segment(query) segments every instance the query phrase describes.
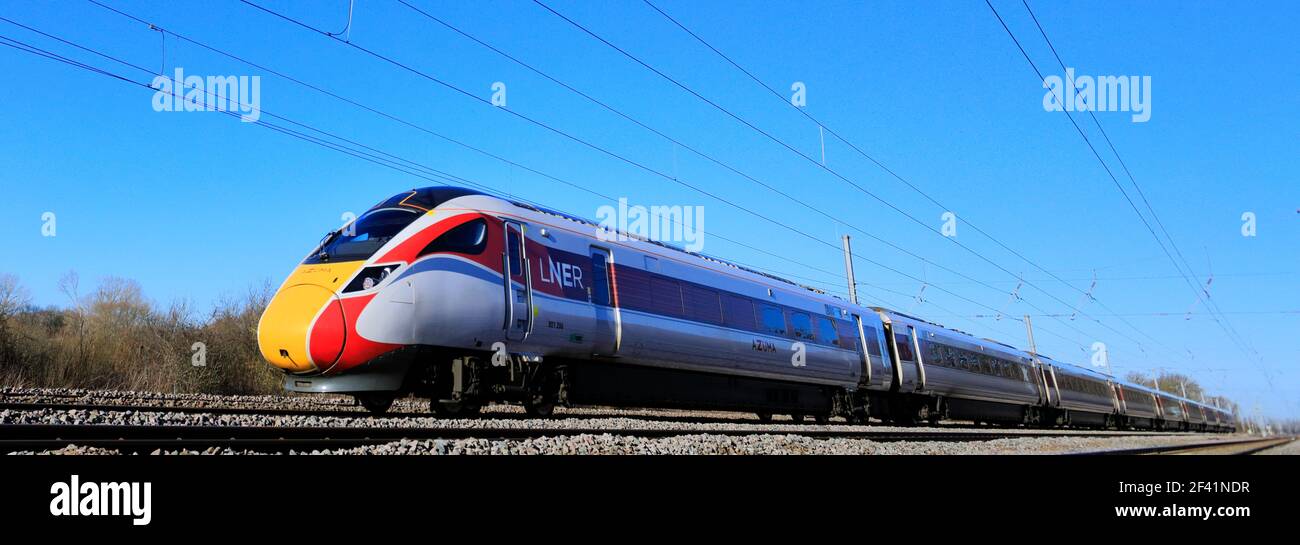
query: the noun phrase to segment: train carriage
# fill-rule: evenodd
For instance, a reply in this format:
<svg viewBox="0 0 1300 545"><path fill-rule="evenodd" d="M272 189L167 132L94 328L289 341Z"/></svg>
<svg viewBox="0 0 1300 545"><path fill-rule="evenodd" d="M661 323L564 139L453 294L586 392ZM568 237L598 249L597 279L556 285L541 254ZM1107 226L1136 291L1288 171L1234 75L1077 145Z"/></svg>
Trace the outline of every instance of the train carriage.
<svg viewBox="0 0 1300 545"><path fill-rule="evenodd" d="M1121 401L1122 411L1121 427L1125 427L1133 429L1156 429L1160 414L1156 392L1143 386L1125 383L1118 383L1117 392Z"/></svg>
<svg viewBox="0 0 1300 545"><path fill-rule="evenodd" d="M1040 401L1039 387L1036 383L1034 365L1028 355L1002 344L980 339L898 312L876 308L887 331L890 353L895 361L895 374L899 377L894 390L914 400L911 404L922 412L917 417L930 420L945 418L993 422L1032 423L1035 417L1035 407Z"/></svg>
<svg viewBox="0 0 1300 545"><path fill-rule="evenodd" d="M1119 409L1112 382L1109 377L1093 371L1067 364L1048 358L1042 359L1053 367L1059 401L1057 422L1064 425L1074 425L1105 428L1113 425Z"/></svg>

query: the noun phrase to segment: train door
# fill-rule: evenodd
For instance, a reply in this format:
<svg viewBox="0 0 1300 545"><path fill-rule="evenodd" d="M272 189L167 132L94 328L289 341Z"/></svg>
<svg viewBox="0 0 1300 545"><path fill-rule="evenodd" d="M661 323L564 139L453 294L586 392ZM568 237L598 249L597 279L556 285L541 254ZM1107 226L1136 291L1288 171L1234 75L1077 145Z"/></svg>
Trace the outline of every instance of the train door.
<svg viewBox="0 0 1300 545"><path fill-rule="evenodd" d="M1060 407L1062 401L1060 391L1059 384L1056 377L1054 365L1048 364L1046 367L1046 376L1049 388L1049 394L1052 394L1053 398L1049 406Z"/></svg>
<svg viewBox="0 0 1300 545"><path fill-rule="evenodd" d="M1045 407L1055 406L1057 401L1053 393L1053 381L1050 380L1049 369L1049 364L1037 358L1037 370L1036 374L1042 394L1041 399Z"/></svg>
<svg viewBox="0 0 1300 545"><path fill-rule="evenodd" d="M608 249L590 246L591 265L590 298L595 314L595 324L592 341L593 355L616 356L621 343L621 318L618 306L617 289L612 257Z"/></svg>
<svg viewBox="0 0 1300 545"><path fill-rule="evenodd" d="M919 334L913 326L909 325L907 328L914 355L914 361L916 368L918 379L916 389L918 392L926 390L926 374L919 342Z"/></svg>
<svg viewBox="0 0 1300 545"><path fill-rule="evenodd" d="M851 315L853 324L857 331L859 340L858 345L859 353L862 365L861 384L868 385L872 383L872 365L869 347L870 342L866 335L866 329L859 314L855 313Z"/></svg>
<svg viewBox="0 0 1300 545"><path fill-rule="evenodd" d="M522 341L531 333L533 320L531 281L531 269L526 252L525 226L517 222L508 220L504 222L505 240L505 251L503 252L504 286L506 300L504 326L508 341Z"/></svg>
<svg viewBox="0 0 1300 545"><path fill-rule="evenodd" d="M1048 396L1045 383L1042 377L1041 369L1042 363L1035 356L1029 360L1030 379L1033 381L1038 398L1038 405L1047 406L1048 402Z"/></svg>
<svg viewBox="0 0 1300 545"><path fill-rule="evenodd" d="M892 384L892 390L907 393L919 390L923 382L920 365L915 354L915 332L912 327L898 328L898 324L886 321L884 327L890 355L893 364L895 377Z"/></svg>

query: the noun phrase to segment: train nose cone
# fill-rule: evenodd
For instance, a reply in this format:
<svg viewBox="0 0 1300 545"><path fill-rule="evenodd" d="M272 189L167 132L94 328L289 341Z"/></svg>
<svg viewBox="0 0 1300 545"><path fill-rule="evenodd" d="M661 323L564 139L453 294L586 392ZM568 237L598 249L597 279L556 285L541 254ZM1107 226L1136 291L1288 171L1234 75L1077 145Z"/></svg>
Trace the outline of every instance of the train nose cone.
<svg viewBox="0 0 1300 545"><path fill-rule="evenodd" d="M344 346L346 333L343 310L333 291L313 284L300 284L284 288L275 295L261 318L258 329L258 343L262 356L273 365L289 372L302 372L328 369L338 358Z"/></svg>

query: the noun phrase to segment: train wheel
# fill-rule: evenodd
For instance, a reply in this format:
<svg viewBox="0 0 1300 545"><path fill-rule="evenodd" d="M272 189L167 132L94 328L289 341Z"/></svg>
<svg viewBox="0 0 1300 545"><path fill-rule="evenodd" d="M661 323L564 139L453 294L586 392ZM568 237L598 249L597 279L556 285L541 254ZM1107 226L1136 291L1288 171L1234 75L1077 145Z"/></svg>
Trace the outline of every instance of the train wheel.
<svg viewBox="0 0 1300 545"><path fill-rule="evenodd" d="M812 416L815 422L820 425L826 425L829 421L829 417L822 414Z"/></svg>
<svg viewBox="0 0 1300 545"><path fill-rule="evenodd" d="M554 403L546 400L537 401L531 400L524 403L525 412L528 416L544 418L552 416L554 408Z"/></svg>
<svg viewBox="0 0 1300 545"><path fill-rule="evenodd" d="M919 425L923 423L930 423L930 421L936 419L937 417L927 404L921 404L909 419L911 421L911 425Z"/></svg>
<svg viewBox="0 0 1300 545"><path fill-rule="evenodd" d="M442 401L435 399L431 401L431 410L436 416L450 418L465 418L477 416L481 408L480 404L463 401Z"/></svg>
<svg viewBox="0 0 1300 545"><path fill-rule="evenodd" d="M379 392L358 394L354 396L359 403L373 415L380 415L384 414L389 410L395 399L395 395L391 393Z"/></svg>
<svg viewBox="0 0 1300 545"><path fill-rule="evenodd" d="M793 413L789 415L793 422L797 424L803 423L804 419L804 415L801 413Z"/></svg>
<svg viewBox="0 0 1300 545"><path fill-rule="evenodd" d="M756 413L758 420L763 423L770 423L773 417L772 413L763 411L761 411Z"/></svg>

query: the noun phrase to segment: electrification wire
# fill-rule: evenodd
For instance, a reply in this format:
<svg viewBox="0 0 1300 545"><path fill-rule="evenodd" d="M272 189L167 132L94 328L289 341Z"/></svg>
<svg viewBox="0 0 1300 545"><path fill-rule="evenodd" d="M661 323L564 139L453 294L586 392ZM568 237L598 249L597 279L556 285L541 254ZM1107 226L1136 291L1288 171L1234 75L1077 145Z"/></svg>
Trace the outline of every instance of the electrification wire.
<svg viewBox="0 0 1300 545"><path fill-rule="evenodd" d="M591 149L698 192L725 204L834 249L839 250L838 246L815 237L803 231L725 199L677 177L672 176L618 154L612 151L506 107L494 105L489 101L445 81L384 55L351 42L342 41L326 32L294 18L247 0L239 0L244 4L304 29L327 37L447 88L480 103L491 106ZM925 280L858 254L851 254L859 259L924 284ZM989 306L941 287L936 287L937 290L979 307L999 312ZM1140 342L1124 333L1094 318L1095 322L1136 344L1145 353ZM1056 321L1081 335L1089 335L1070 323L1060 320ZM1021 298L1024 303L1042 312L1042 309ZM1073 308L1070 304L1057 298L1068 307ZM1074 340L1081 346L1087 344Z"/></svg>
<svg viewBox="0 0 1300 545"><path fill-rule="evenodd" d="M349 148L343 145L282 126L259 120L254 123L274 131L336 151L413 176L437 183L460 183L472 186L492 194L502 195L521 202L526 202L538 207L543 205L462 177L443 172L317 128L301 123L272 112L260 110L262 114L373 152L369 153ZM19 45L5 44L15 48L108 76L155 91L155 87L53 53L1 35L0 39ZM164 75L147 68L5 18L0 16L0 21L6 22L146 73L158 76ZM206 95L223 102L228 98L205 90ZM746 244L715 234L716 238L748 247ZM239 118L241 114L231 111L215 110ZM834 274L824 269L812 267L814 270ZM798 261L784 258L792 263L802 264ZM750 266L734 261L730 261L746 267ZM764 251L754 247L755 251ZM779 258L784 256L772 255Z"/></svg>
<svg viewBox="0 0 1300 545"><path fill-rule="evenodd" d="M934 197L837 132L815 117L806 110L791 103L787 98L737 62L660 8L649 0L642 0L648 6L766 90L783 104L792 108L827 132L892 177L905 185L913 191L941 209L950 210L955 209L940 202ZM963 219L964 224L1018 258L1050 276L1054 280L1087 297L1107 311L1115 312L1091 293L1075 286L995 237L968 219ZM1137 328L1121 318L1122 323L1164 348L1172 350L1158 339Z"/></svg>
<svg viewBox="0 0 1300 545"><path fill-rule="evenodd" d="M251 7L302 28L363 52L437 84L480 103L504 112L574 142L644 171L693 190L729 206L833 249L840 250L838 245L821 239L804 231L732 201L684 180L634 160L536 119L504 106L493 105L490 101L436 77L389 57L351 42L343 41L297 19L247 0L239 0ZM853 253L857 258L881 268L922 283L924 280L875 260ZM982 303L943 288L935 288L954 297L983 308L992 308Z"/></svg>
<svg viewBox="0 0 1300 545"><path fill-rule="evenodd" d="M1141 187L1100 122L1092 108L1086 110L1111 151L1127 176L1151 216L1174 251L1182 265L1187 271L1189 276L1195 277L1195 273L1169 232L1143 192ZM1021 0L1023 4L1063 71L1068 70L1065 63L1030 6L1027 0ZM1213 312L1223 314L1217 303L1204 289L1207 304L1213 303ZM1249 347L1249 343L1245 339L1225 317L1226 326ZM1251 347L1252 351L1258 356L1258 352ZM1179 268L1180 275L1184 272ZM1177 262L1174 267L1179 267Z"/></svg>
<svg viewBox="0 0 1300 545"><path fill-rule="evenodd" d="M405 0L395 0L417 13L517 64L579 96L666 140L775 193L815 213L902 253L991 290L1001 293L1006 293L1003 289L986 282L976 279L956 269L942 265L846 221L790 194L694 147L687 144L576 88L507 52L474 36L444 20L413 5Z"/></svg>
<svg viewBox="0 0 1300 545"><path fill-rule="evenodd" d="M1086 110L1114 156L1152 217L1186 270L1189 276L1195 277L1194 269L1190 265L1143 191L1132 172L1105 130L1092 108ZM1204 302L1212 316L1216 313L1223 321L1222 325L1226 326L1225 333L1234 336L1256 356L1254 363L1264 377L1271 391L1274 387L1271 373L1265 367L1263 358L1254 347L1235 327L1218 304L1217 300L1210 295L1207 289L1202 288L1199 292L1204 293ZM1063 71L1067 71L1066 65L1027 0L1021 1ZM1184 273L1175 261L1174 264L1180 275Z"/></svg>
<svg viewBox="0 0 1300 545"><path fill-rule="evenodd" d="M94 0L87 0L91 3L139 23L144 24L202 48L264 71L385 118L515 167L546 178L611 202L619 202L616 198L591 189L566 179L558 177L448 136L418 124L366 105L295 77L217 48L174 31L165 29L155 24ZM779 254L714 233L714 237L766 255L821 272L833 275L838 274ZM743 263L736 262L747 267L756 268ZM525 200L511 195L518 200ZM540 203L532 203L540 207Z"/></svg>
<svg viewBox="0 0 1300 545"><path fill-rule="evenodd" d="M532 0L536 4L590 36L711 106L855 188L927 230L940 236L975 256L1014 277L1021 278L1021 276L979 252L950 237L945 236L938 230L864 187L753 124L713 101L597 34L593 31L552 8L539 0ZM1074 305L1058 297L1033 283L1024 283L1070 309L1118 335L1140 346L1141 342L1079 309ZM1061 323L1087 336L1071 324L1061 321ZM248 0L240 0L249 4ZM1022 299L1027 304L1031 304L1026 300Z"/></svg>
<svg viewBox="0 0 1300 545"><path fill-rule="evenodd" d="M324 147L363 159L398 171L434 181L441 182L441 179L434 179L416 172L412 172L400 166L395 166L392 161L385 160L382 158L377 158L374 154L359 153L340 146L335 143L327 142L317 138L294 131L285 129L271 124L259 121L259 124L282 133L320 145ZM429 168L412 161L402 159L398 157L375 149L365 145L338 136L328 132L293 121L273 113L262 110L262 113L275 118L284 120L291 123L328 136L363 147L370 150L378 152L388 157L395 158L409 165L414 165L418 167L427 169ZM39 33L90 52L100 56L123 64L151 74L161 75L153 71L116 58L71 42L26 26L6 19L6 21ZM444 173L434 170L434 172L441 176L451 176L453 180L459 180L470 185L482 188L493 193L493 189L469 180ZM113 76L120 79L154 91L153 87L118 76ZM90 69L99 72L107 74L106 72L88 66L83 63L76 63L73 61L70 63L75 63L74 66ZM146 24L146 22L118 11L118 13ZM352 103L372 111L377 111L364 106L354 102ZM238 118L238 114L231 112L223 112ZM1040 328L1046 333L1052 334L1058 336L1053 332ZM334 95L335 97L346 101L347 99ZM520 200L524 200L512 195L511 197ZM830 274L835 275L835 273L822 270ZM311 86L300 81L298 83ZM315 89L328 93L318 88ZM1076 339L1071 342L1078 342ZM173 31L172 35L177 35ZM101 4L102 7L108 7ZM774 255L776 257L783 257ZM186 40L192 42L192 40ZM210 91L208 94L211 95ZM985 308L990 308L986 306Z"/></svg>
<svg viewBox="0 0 1300 545"><path fill-rule="evenodd" d="M1199 316L1206 315L1210 313L1204 313L1180 311L1170 311L1166 312L1133 312L1118 314L1100 314L1100 316L1157 317L1176 317ZM1266 311L1230 311L1219 313L1222 314L1247 315L1300 315L1300 310L1268 310ZM1030 317L1066 317L1071 316L1068 314L1031 314ZM995 315L983 314L973 314L964 316L975 318L988 318L995 317Z"/></svg>
<svg viewBox="0 0 1300 545"><path fill-rule="evenodd" d="M1095 147L1069 110L1064 110L1069 121L1084 140L1089 149L1105 171L1130 207L1138 216L1144 226L1156 241L1161 250L1175 266L1176 270L1182 275L1183 271L1174 257L1134 202ZM1045 77L1037 65L1029 55L1021 43L989 0L985 0L986 4L1041 81L1045 81ZM1240 349L1255 352L1227 328L1219 317L1215 315L1214 320L1223 329L1225 333ZM1209 304L1204 301L1199 291L1184 274L1183 281L1193 292L1197 299L1210 308ZM1052 89L1053 95L1058 97L1056 90Z"/></svg>

